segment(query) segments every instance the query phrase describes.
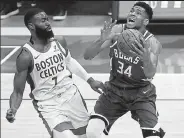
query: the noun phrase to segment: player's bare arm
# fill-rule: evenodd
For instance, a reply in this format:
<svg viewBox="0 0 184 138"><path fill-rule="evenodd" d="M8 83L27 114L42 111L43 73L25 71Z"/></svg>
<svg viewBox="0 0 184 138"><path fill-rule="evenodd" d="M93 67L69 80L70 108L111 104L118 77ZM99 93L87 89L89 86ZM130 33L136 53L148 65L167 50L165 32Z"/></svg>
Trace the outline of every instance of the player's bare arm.
<svg viewBox="0 0 184 138"><path fill-rule="evenodd" d="M146 76L146 77L151 78L155 75L157 67L159 54L160 54L162 47L161 43L154 37L150 37L146 43L142 38L143 46L139 43L136 40L135 42L138 47L138 49L135 45L134 47L137 52L139 57L142 59L143 63L143 69Z"/></svg>
<svg viewBox="0 0 184 138"><path fill-rule="evenodd" d="M104 24L103 29L101 29L101 33L100 37L89 46L86 50L84 54L84 59L89 60L93 59L93 58L106 48L110 47L113 43L112 39L116 34L117 36L119 29L121 32L122 28L121 25L116 25L116 23L117 21L112 22L112 18L110 21L105 21Z"/></svg>
<svg viewBox="0 0 184 138"><path fill-rule="evenodd" d="M67 45L66 41L64 37L63 37L59 40L61 40L60 42L64 48L68 51L67 54L68 52L66 59L66 63L67 67L70 71L78 76L87 82L88 82L88 83L94 91L95 91L101 94L102 93L99 89L99 88L103 90L104 88L104 86L102 82L95 80L91 77L81 65L73 58L72 57L68 49L67 50Z"/></svg>
<svg viewBox="0 0 184 138"><path fill-rule="evenodd" d="M31 58L27 52L23 49L17 58L16 63L16 68L17 70L14 77L14 84L13 82L14 88L13 93L11 94L9 103L10 105L10 109L8 109L6 117L8 121L12 123L13 122L15 118L14 118L17 111L21 104L25 87L28 71L29 66L31 61Z"/></svg>

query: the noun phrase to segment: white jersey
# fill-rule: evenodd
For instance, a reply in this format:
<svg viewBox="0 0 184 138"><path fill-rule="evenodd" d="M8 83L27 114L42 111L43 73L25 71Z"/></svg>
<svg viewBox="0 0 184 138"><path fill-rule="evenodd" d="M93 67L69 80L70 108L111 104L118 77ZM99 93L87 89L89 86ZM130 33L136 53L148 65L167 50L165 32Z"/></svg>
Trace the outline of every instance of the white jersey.
<svg viewBox="0 0 184 138"><path fill-rule="evenodd" d="M31 73L30 74L32 85L34 86L31 94L34 97L30 97L36 100L45 100L51 98L56 95L60 93L64 92L68 89L73 85L73 82L71 77L71 73L70 71L66 69L66 64L65 60L67 55L69 54L67 50L66 51L56 39L49 43L51 43L51 47L50 48L47 52L43 53L37 51L33 48L32 48L31 44L27 43L23 46L25 48L29 50L32 55L34 64L34 66Z"/></svg>

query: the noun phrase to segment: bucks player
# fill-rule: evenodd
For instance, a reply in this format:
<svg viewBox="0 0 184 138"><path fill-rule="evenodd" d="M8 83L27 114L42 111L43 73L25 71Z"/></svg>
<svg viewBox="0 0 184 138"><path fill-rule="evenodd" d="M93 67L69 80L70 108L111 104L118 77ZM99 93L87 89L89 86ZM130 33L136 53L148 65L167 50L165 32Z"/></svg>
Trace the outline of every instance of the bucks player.
<svg viewBox="0 0 184 138"><path fill-rule="evenodd" d="M33 100L34 107L38 111L39 115L42 119L46 127L53 138L72 138L81 137L85 138L86 127L88 123L89 117L86 107L85 103L77 87L72 80L72 73L74 73L89 83L89 84L95 91L100 92L98 88L103 88L103 83L96 81L91 77L88 74L80 64L76 60L72 58L69 51L66 46L67 46L65 39L62 36L60 41L54 39L54 35L52 31L50 23L46 14L43 10L35 8L28 11L25 16L24 19L26 27L28 28L31 34L31 40L23 46L21 51L17 58L16 63L16 67L17 71L14 77L14 88L13 92L10 97L10 109L8 109L6 117L8 121L12 123L15 119L16 113L22 101L26 80L30 85L31 89L31 93L30 95Z"/></svg>
<svg viewBox="0 0 184 138"><path fill-rule="evenodd" d="M144 138L163 138L165 133L160 126L158 122L158 116L155 103L156 99L156 93L155 86L150 82L155 75L158 61L158 57L160 53L162 47L159 41L155 38L153 34L146 30L146 27L152 18L153 12L151 7L147 4L143 2L137 2L132 8L129 13L127 19L127 23L122 25L115 26L116 23L106 22L102 31L101 32L101 36L93 45L86 49L84 56L85 59L91 59L94 57L106 47L110 47L110 62L111 68L109 81L105 83L106 90L104 92L98 99L94 108L94 113L92 113L87 129L87 138L100 138L103 131L107 134L113 124L117 119L125 114L131 110L132 118L136 120L140 125L142 132ZM118 43L116 37L118 35L127 28L139 30L143 35L145 37L141 40L143 44L142 46L137 40L133 46L135 50L129 51L118 50Z"/></svg>

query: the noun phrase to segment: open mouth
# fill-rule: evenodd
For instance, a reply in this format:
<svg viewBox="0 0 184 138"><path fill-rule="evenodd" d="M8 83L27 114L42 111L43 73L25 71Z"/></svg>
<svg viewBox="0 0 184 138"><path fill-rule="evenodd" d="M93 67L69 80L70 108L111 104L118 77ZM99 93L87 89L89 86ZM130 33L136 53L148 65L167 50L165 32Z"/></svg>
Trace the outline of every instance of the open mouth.
<svg viewBox="0 0 184 138"><path fill-rule="evenodd" d="M130 24L135 23L135 18L128 18L127 22L128 20L128 23L132 23Z"/></svg>

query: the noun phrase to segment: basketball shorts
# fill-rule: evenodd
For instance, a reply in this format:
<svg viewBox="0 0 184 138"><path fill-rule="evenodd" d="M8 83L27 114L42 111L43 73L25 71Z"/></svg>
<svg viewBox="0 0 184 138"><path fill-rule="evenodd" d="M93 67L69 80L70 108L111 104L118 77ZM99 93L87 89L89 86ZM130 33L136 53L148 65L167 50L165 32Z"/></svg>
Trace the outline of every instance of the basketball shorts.
<svg viewBox="0 0 184 138"><path fill-rule="evenodd" d="M34 106L37 111L38 111L39 115L46 127L49 133L52 134L52 130L59 124L63 123L67 123L72 124L68 127L68 125L66 129L76 129L86 126L87 126L89 119L90 116L87 110L86 104L80 93L78 89L75 85L72 85L66 92L59 94L48 100L42 101L33 101Z"/></svg>
<svg viewBox="0 0 184 138"><path fill-rule="evenodd" d="M133 119L139 122L141 128L154 128L157 124L158 120L158 116L155 103L156 99L156 92L154 84L150 84L144 87L136 89L120 89L111 85L108 81L105 84L106 90L99 98L96 102L94 109L94 112L91 114L90 119L97 118L101 119L105 122L106 128L105 127L104 132L107 136L109 132L111 127L117 119L125 114L129 111L130 111Z"/></svg>

